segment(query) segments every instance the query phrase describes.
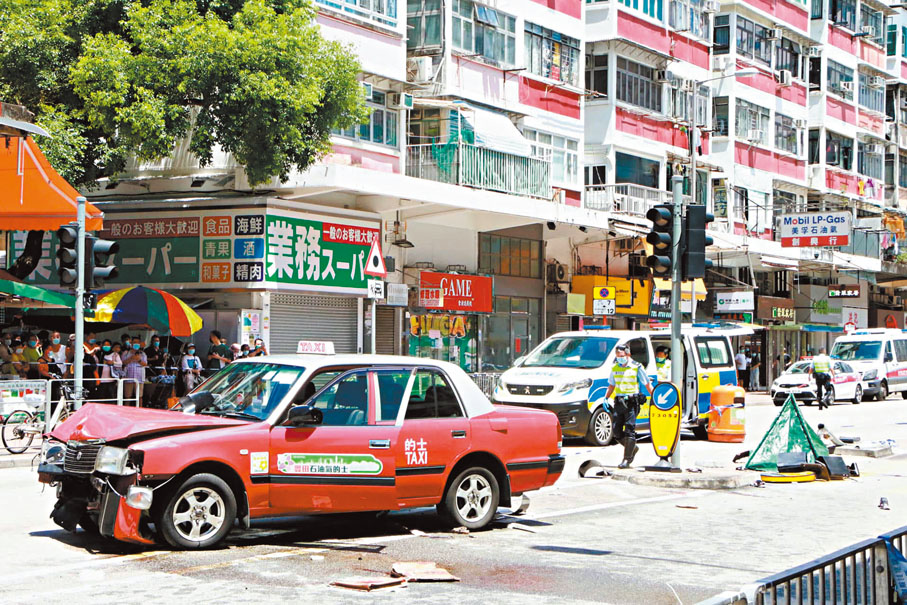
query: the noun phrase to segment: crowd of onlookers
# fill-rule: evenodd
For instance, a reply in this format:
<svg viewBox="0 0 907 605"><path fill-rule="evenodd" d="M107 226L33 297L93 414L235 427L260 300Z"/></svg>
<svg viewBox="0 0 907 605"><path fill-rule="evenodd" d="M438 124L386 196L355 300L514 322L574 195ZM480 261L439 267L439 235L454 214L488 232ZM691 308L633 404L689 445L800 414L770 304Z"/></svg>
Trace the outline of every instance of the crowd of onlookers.
<svg viewBox="0 0 907 605"><path fill-rule="evenodd" d="M219 331L210 331L208 351L201 357L195 344L153 334L146 342L140 335L122 334L120 339L98 339L95 333L89 332L84 336L83 383L89 399L116 401L120 382L124 401L137 401L147 407L165 407L168 398L188 393L205 378L236 359L267 354L263 341L257 338L253 344L227 344ZM60 332L43 330L38 332L4 333L0 342L0 377L28 379L68 379L73 377L75 335L70 335L65 340ZM59 398L60 383L51 383L55 402Z"/></svg>

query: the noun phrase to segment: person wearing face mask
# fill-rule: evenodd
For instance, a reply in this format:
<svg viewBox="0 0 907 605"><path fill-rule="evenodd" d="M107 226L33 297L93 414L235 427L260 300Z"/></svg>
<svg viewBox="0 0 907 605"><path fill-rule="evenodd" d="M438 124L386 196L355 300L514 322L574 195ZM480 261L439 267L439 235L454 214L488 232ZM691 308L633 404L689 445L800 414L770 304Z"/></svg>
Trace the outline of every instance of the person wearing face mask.
<svg viewBox="0 0 907 605"><path fill-rule="evenodd" d="M635 428L637 416L641 405L645 402L645 398L640 392L640 384L644 385L650 397L653 390L644 368L630 358L629 348L625 345L617 345L616 350L616 363L612 368L607 392L604 398L609 399L616 392L613 403L614 419L614 427L623 434L618 441L624 446L623 461L617 466L622 469L629 467L638 451Z"/></svg>
<svg viewBox="0 0 907 605"><path fill-rule="evenodd" d="M655 355L657 375L658 382L666 382L671 380L671 361L668 357L669 351L668 347L661 346L656 349Z"/></svg>
<svg viewBox="0 0 907 605"><path fill-rule="evenodd" d="M139 337L135 336L124 352L122 358L125 371L125 377L127 380L124 384L124 400L130 401L135 400L137 408L141 406L143 389L145 380L145 368L148 364L147 358L141 346L141 341Z"/></svg>
<svg viewBox="0 0 907 605"><path fill-rule="evenodd" d="M181 360L180 365L183 381L183 386L186 393L190 392L201 380L201 374L202 366L200 358L196 354L196 348L194 344L190 344L186 346L186 351Z"/></svg>
<svg viewBox="0 0 907 605"><path fill-rule="evenodd" d="M12 341L12 361L15 371L19 378L26 379L28 374L29 365L24 356L24 345L20 338L18 337Z"/></svg>
<svg viewBox="0 0 907 605"><path fill-rule="evenodd" d="M146 375L148 378L148 382L145 387L145 406L156 406L162 397L164 397L164 391L170 387L166 378L168 374L166 367L167 357L167 352L161 345L160 336L154 335L151 340L151 344L145 350L148 365L146 368Z"/></svg>
<svg viewBox="0 0 907 605"><path fill-rule="evenodd" d="M68 366L67 361L67 353L66 348L62 343L61 334L55 331L51 335L50 344L45 353L49 353L49 357L56 367L54 371L62 377L67 375Z"/></svg>
<svg viewBox="0 0 907 605"><path fill-rule="evenodd" d="M24 360L28 365L27 372L28 379L39 379L37 363L42 354L42 352L38 345L38 338L32 334L28 334L25 341L26 345L22 353Z"/></svg>
<svg viewBox="0 0 907 605"><path fill-rule="evenodd" d="M105 399L104 403L116 403L117 384L115 379L122 368L122 361L109 339L105 339L102 344L100 353L102 361L101 377L102 381L101 388L104 400Z"/></svg>
<svg viewBox="0 0 907 605"><path fill-rule="evenodd" d="M250 353L250 348L248 344L247 343L243 343L240 348L240 356L243 357L249 357Z"/></svg>
<svg viewBox="0 0 907 605"><path fill-rule="evenodd" d="M13 359L12 338L10 334L3 334L0 344L0 375L10 376L11 377L18 374L13 363Z"/></svg>
<svg viewBox="0 0 907 605"><path fill-rule="evenodd" d="M254 349L249 353L249 357L255 357L267 355L267 351L261 338L256 338L254 341Z"/></svg>

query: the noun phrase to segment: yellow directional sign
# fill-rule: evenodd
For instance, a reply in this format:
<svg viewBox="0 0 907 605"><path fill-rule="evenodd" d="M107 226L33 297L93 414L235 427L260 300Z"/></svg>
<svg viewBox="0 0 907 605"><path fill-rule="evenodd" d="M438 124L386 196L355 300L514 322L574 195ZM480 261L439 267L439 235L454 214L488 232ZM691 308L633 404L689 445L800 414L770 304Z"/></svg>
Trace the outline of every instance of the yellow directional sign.
<svg viewBox="0 0 907 605"><path fill-rule="evenodd" d="M593 300L612 300L616 298L617 288L612 286L598 286L593 288Z"/></svg>

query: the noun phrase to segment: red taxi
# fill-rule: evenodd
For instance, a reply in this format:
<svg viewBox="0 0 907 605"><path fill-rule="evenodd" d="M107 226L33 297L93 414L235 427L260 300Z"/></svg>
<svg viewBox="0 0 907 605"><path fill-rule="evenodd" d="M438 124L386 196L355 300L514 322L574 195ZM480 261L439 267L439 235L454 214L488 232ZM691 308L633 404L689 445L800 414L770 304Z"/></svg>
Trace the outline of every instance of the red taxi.
<svg viewBox="0 0 907 605"><path fill-rule="evenodd" d="M547 411L493 406L465 372L452 364L413 357L296 355L263 357L229 364L169 411L87 404L45 439L38 480L56 486L58 498L51 517L60 526L73 532L77 526L123 541L146 544L162 541L176 548L207 548L220 543L237 523L246 529L254 518L342 512L393 510L434 505L454 525L477 529L490 523L499 505L508 506L511 496L553 484L563 471L564 459L560 454L561 432L556 416Z"/></svg>

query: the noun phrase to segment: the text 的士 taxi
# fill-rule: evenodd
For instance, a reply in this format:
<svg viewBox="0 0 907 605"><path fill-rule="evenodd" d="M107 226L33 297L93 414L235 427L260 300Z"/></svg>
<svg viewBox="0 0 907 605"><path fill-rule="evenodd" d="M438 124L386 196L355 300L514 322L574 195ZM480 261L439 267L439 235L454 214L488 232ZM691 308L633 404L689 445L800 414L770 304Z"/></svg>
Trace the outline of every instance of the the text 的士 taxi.
<svg viewBox="0 0 907 605"><path fill-rule="evenodd" d="M87 404L45 439L38 480L57 486L57 501L51 516L57 524L72 531L78 526L123 541L150 544L157 540L179 548L208 548L222 541L237 522L245 528L254 518L344 512L393 510L434 505L453 524L477 530L492 521L498 505L508 506L511 496L553 484L562 473L561 430L556 416L548 411L493 406L465 372L452 364L407 356L268 356L230 364L181 401L179 409L167 411Z"/></svg>

